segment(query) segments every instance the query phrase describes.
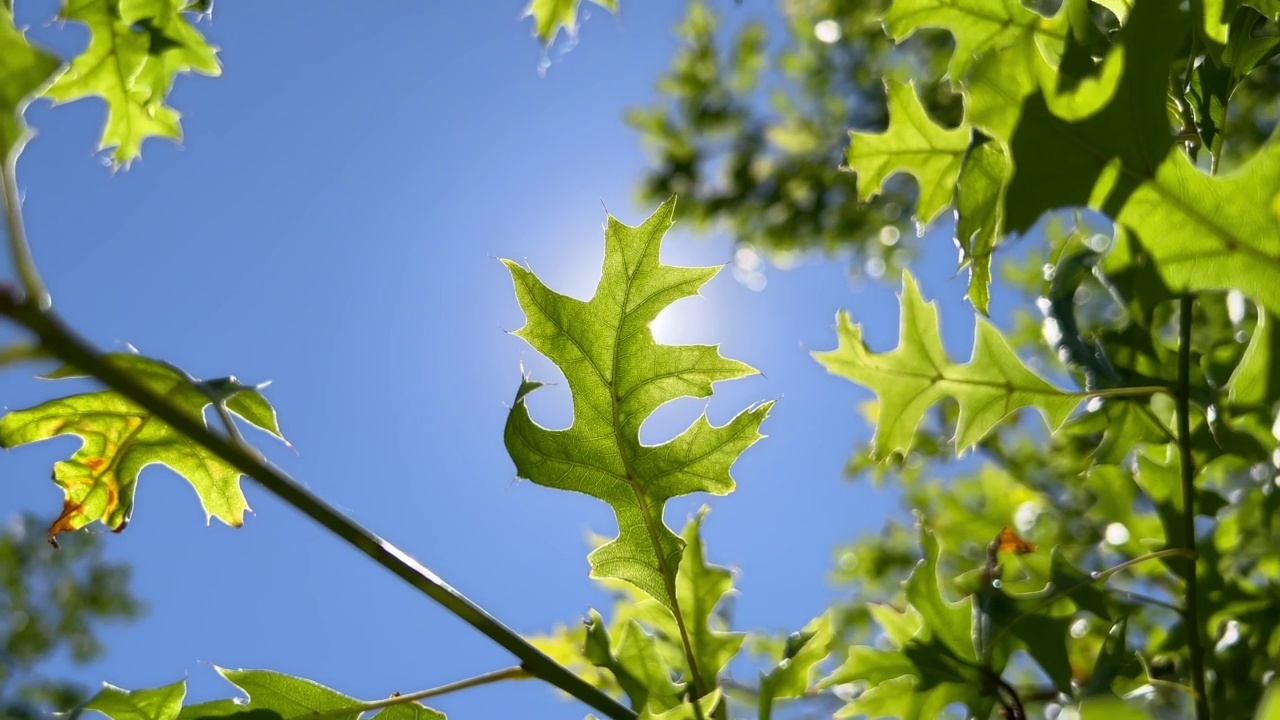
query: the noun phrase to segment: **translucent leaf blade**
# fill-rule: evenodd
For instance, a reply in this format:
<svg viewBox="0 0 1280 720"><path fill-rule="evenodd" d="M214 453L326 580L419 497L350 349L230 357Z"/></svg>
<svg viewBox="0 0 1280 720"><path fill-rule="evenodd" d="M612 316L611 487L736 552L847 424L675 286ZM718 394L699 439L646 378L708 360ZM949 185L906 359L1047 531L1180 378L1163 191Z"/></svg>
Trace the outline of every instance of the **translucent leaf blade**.
<svg viewBox="0 0 1280 720"><path fill-rule="evenodd" d="M99 143L99 149L115 148L112 158L116 166L126 166L140 155L143 141L152 136L176 141L181 139L180 113L165 103L176 75L193 71L208 75L219 75L221 70L215 50L184 16L185 3L172 0L76 0L65 2L59 17L86 25L90 33L89 45L45 92L45 96L59 103L100 96L107 103L107 117Z"/></svg>
<svg viewBox="0 0 1280 720"><path fill-rule="evenodd" d="M32 98L57 70L61 62L54 56L30 44L21 30L16 27L11 9L0 7L0 160L15 157L29 136L29 131L22 114Z"/></svg>
<svg viewBox="0 0 1280 720"><path fill-rule="evenodd" d="M765 403L743 411L723 426L712 426L704 414L671 441L652 446L640 444L639 427L658 406L680 397L708 397L714 382L742 377L756 372L746 364L722 357L715 346L669 346L656 343L648 326L667 305L696 293L719 269L671 267L659 262L661 240L672 223L674 203L671 199L639 227L627 227L610 216L606 230L602 280L589 302L564 296L546 287L530 270L506 260L527 323L515 333L556 363L566 376L573 397L574 423L565 430L551 430L534 423L526 407L527 394L537 386L526 378L520 388L505 429L506 445L520 476L544 486L585 493L609 503L615 509L620 535L590 554L593 577L626 579L670 607L682 542L660 519L666 499L698 491L724 495L735 487L729 469L740 453L761 437L758 429L772 403Z"/></svg>
<svg viewBox="0 0 1280 720"><path fill-rule="evenodd" d="M208 518L215 517L231 526L241 526L248 505L240 488L240 472L116 391L106 390L56 399L28 409L10 412L0 419L0 447L10 448L62 435L80 436L84 444L67 460L54 464L54 481L65 490L64 508L49 530L50 538L98 520L115 531L123 530L132 514L139 473L150 464L163 464L184 477L197 492ZM204 423L203 412L213 399L188 375L165 363L131 354L105 355L107 361L130 372L136 380L192 418ZM254 405L267 403L257 389L241 388L236 393L259 395ZM75 370L65 368L48 376L58 378L78 376Z"/></svg>
<svg viewBox="0 0 1280 720"><path fill-rule="evenodd" d="M948 359L943 347L935 304L925 302L912 275L904 272L899 346L890 352L875 353L864 344L860 328L843 312L837 316L838 348L812 354L829 371L872 389L881 403L872 444L874 457L883 458L909 452L915 431L929 407L945 397L955 398L960 410L955 442L959 453L972 446L1004 418L1023 407L1039 409L1052 431L1060 427L1078 404L1081 396L1055 388L1030 370L1017 357L997 329L980 317L976 325L973 355L967 364L955 364Z"/></svg>
<svg viewBox="0 0 1280 720"><path fill-rule="evenodd" d="M916 93L914 84L889 80L885 82L890 123L884 133L851 132L847 161L849 168L858 174L859 197L865 201L878 194L889 177L898 173L909 173L916 178L919 187L916 213L918 224L925 226L951 203L962 159L969 142L970 131L965 127L944 128L928 117Z"/></svg>

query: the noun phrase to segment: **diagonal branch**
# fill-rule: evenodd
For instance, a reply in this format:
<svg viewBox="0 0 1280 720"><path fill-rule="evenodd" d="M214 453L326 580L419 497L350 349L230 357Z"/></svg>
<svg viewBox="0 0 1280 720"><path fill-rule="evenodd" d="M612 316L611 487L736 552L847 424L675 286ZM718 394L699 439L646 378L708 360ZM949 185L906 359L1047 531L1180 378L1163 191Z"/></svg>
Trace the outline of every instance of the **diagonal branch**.
<svg viewBox="0 0 1280 720"><path fill-rule="evenodd" d="M268 463L260 453L210 429L197 418L190 417L137 381L131 374L102 360L99 352L78 335L56 314L39 306L37 297L25 301L17 288L0 283L0 313L34 333L49 354L81 370L142 407L258 482L261 486L414 587L512 653L530 674L559 688L613 720L632 720L636 713L561 666L400 549L348 518L295 480Z"/></svg>

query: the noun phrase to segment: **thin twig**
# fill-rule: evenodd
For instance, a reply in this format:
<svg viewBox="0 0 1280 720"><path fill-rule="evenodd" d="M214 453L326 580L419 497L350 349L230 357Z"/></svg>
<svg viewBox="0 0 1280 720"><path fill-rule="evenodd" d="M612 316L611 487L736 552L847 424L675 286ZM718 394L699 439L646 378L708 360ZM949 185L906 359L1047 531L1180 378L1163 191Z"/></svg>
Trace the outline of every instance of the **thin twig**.
<svg viewBox="0 0 1280 720"><path fill-rule="evenodd" d="M1029 611L1017 616L1001 629L990 642L993 646L1003 635L1023 618L1037 613L1051 605L1083 588L1098 582L1102 582L1113 575L1132 566L1152 560L1180 556L1188 556L1189 552L1186 548L1170 548L1138 556L1105 570L1091 573L1088 579L1084 580L1065 590L1051 592L1042 601Z"/></svg>
<svg viewBox="0 0 1280 720"><path fill-rule="evenodd" d="M16 177L17 152L10 152L0 166L0 184L2 188L4 212L11 258L27 298L42 310L50 308L51 299L34 262L25 232L21 208L21 202Z"/></svg>
<svg viewBox="0 0 1280 720"><path fill-rule="evenodd" d="M1210 716L1206 689L1204 657L1198 608L1198 592L1194 488L1195 469L1191 446L1190 417L1190 375L1193 296L1188 294L1180 298L1179 315L1178 375L1176 399L1177 411L1177 443L1180 455L1180 473L1182 502L1184 546L1190 555L1186 563L1184 621L1187 628L1188 647L1192 687L1195 692L1196 720L1209 720Z"/></svg>
<svg viewBox="0 0 1280 720"><path fill-rule="evenodd" d="M414 587L512 653L532 675L559 688L613 720L632 720L637 714L554 661L407 554L349 518L296 481L274 467L253 451L208 428L202 418L192 418L136 380L132 374L105 361L97 350L71 330L58 315L23 299L14 287L0 284L0 312L34 333L49 353L94 377L210 451L290 505Z"/></svg>
<svg viewBox="0 0 1280 720"><path fill-rule="evenodd" d="M1098 388L1077 393L1083 396L1103 398L1130 397L1139 397L1159 394L1174 395L1169 387L1158 385L1148 386L1118 387L1110 388Z"/></svg>
<svg viewBox="0 0 1280 720"><path fill-rule="evenodd" d="M349 717L359 713L410 703L504 680L525 679L534 677L521 666L513 666L414 693L397 695L380 700L361 703L348 707L301 716L296 720L326 720Z"/></svg>

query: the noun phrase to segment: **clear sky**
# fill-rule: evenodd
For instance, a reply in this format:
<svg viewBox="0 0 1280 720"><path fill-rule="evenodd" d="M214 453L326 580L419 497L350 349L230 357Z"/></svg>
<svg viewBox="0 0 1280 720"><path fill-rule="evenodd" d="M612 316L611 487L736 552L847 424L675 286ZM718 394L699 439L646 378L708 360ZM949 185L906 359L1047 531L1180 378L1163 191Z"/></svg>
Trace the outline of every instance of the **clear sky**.
<svg viewBox="0 0 1280 720"><path fill-rule="evenodd" d="M596 500L517 482L502 443L502 427L522 361L540 379L555 380L556 372L509 331L524 322L498 256L527 260L550 286L586 298L598 276L605 208L634 225L654 208L636 206L634 188L647 159L636 135L620 120L625 107L653 100L653 85L678 45L671 33L684 3L623 2L618 18L588 7L576 48L552 51L546 76L520 0L445 3L219 3L207 34L222 48L223 78L181 77L173 96L187 135L181 146L150 140L131 171L114 174L93 154L104 108L91 100L55 109L38 102L27 114L39 133L19 165L28 230L58 310L102 349L137 348L204 378L234 374L246 382L274 381L267 392L297 453L252 436L286 471L410 553L516 630L535 634L609 603L588 578L586 535L614 532L612 512ZM150 688L188 675L195 699L229 695L210 665L267 668L311 678L362 698L414 691L514 664L504 651L246 480L253 515L242 530L206 525L194 491L165 468L144 471L132 525L105 540L111 556L134 564L134 591L152 606L142 622L104 630L108 656L88 668L51 667L86 682ZM767 269L768 287L755 293L724 272L697 298L681 302L659 321L660 340L721 343L724 354L759 367L765 375L718 386L708 412L719 423L755 400L780 399L760 442L734 467L739 491L726 498L694 497L671 503L667 519L676 528L704 501L713 505L705 529L711 560L739 569L737 619L740 627L796 630L837 596L825 581L833 544L879 527L895 505L894 494L841 479L849 448L870 438L855 408L868 394L824 372L806 353L834 346L833 316L843 306L865 323L874 348L894 345L897 311L893 288L850 283L847 261L815 258L790 271ZM587 712L532 680L450 696L434 704L455 718L575 718ZM76 448L67 437L3 456L0 517L24 509L57 510L61 495L48 479L50 465ZM966 351L972 323L945 228L923 241L925 295L943 298L948 339ZM719 265L734 258L729 238L697 238L682 230L678 222L663 251L667 263ZM85 42L80 28L49 25L55 2L19 0L17 10L36 38L67 53ZM29 381L30 372L0 374L0 401L14 409L85 386ZM687 399L660 410L645 439L665 440L708 404ZM567 387L540 390L530 406L544 425L568 423ZM772 2L718 5L726 15L776 17Z"/></svg>

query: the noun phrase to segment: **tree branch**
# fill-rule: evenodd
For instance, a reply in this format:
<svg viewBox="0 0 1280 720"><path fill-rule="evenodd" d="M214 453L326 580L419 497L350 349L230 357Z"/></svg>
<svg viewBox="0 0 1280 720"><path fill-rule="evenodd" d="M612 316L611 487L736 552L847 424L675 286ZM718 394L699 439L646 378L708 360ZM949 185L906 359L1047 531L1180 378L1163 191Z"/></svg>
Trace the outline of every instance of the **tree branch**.
<svg viewBox="0 0 1280 720"><path fill-rule="evenodd" d="M27 298L10 285L0 284L0 313L37 335L45 351L91 376L132 401L204 447L290 505L414 587L512 653L532 675L559 688L613 720L632 720L637 714L551 659L400 549L348 518L295 480L266 462L260 453L208 428L202 419L190 417L140 383L131 374L103 360L99 352L69 328L59 316Z"/></svg>

